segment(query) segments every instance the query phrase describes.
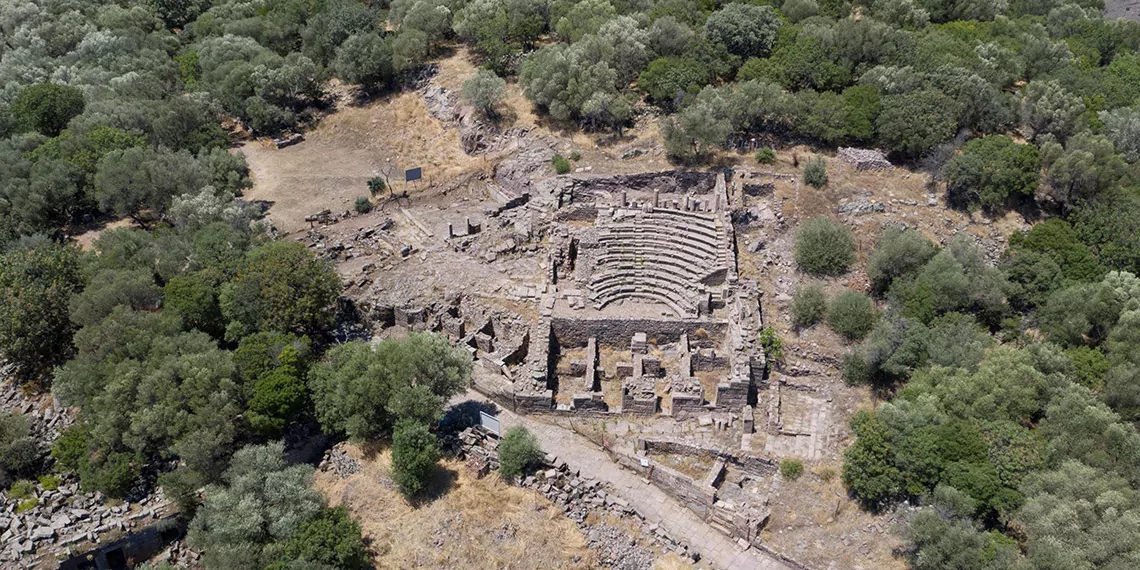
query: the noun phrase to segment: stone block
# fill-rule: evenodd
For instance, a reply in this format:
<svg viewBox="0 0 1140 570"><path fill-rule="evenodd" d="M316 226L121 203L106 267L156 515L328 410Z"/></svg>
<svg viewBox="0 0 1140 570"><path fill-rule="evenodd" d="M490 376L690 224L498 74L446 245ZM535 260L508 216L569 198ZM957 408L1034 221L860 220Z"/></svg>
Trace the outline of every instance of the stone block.
<svg viewBox="0 0 1140 570"><path fill-rule="evenodd" d="M643 332L638 332L633 335L630 345L631 352L638 354L647 354L647 334Z"/></svg>

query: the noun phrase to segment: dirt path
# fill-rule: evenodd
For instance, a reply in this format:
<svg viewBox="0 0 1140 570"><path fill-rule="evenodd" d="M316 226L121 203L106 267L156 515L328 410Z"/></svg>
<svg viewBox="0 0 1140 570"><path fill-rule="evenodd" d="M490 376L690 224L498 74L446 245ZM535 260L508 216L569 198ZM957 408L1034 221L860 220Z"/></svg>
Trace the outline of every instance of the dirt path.
<svg viewBox="0 0 1140 570"><path fill-rule="evenodd" d="M584 475L611 483L618 495L627 500L649 521L659 524L672 536L686 541L702 555L702 561L718 568L729 570L793 570L790 566L761 551L754 549L742 550L733 540L714 529L682 505L651 484L644 483L641 478L613 463L605 453L583 437L571 431L530 416L520 416L503 408L498 415L503 429L519 425L525 426L538 438L544 450L555 454ZM486 397L469 389L459 400L489 401Z"/></svg>

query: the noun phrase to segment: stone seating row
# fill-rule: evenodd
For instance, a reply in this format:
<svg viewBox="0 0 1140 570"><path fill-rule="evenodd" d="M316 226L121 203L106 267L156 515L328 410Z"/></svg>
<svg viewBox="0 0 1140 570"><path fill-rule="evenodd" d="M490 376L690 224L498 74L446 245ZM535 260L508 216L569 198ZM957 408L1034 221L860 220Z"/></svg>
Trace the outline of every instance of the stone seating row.
<svg viewBox="0 0 1140 570"><path fill-rule="evenodd" d="M705 255L699 255L685 249L662 250L662 248L640 244L622 244L608 246L603 252L595 258L597 268L603 268L616 261L619 262L634 259L644 260L646 262L664 262L671 261L674 265L681 264L694 274L703 275L721 266L717 257Z"/></svg>
<svg viewBox="0 0 1140 570"><path fill-rule="evenodd" d="M695 293L695 288L699 286L690 280L656 266L647 266L639 268L612 268L594 274L591 280L591 288L599 287L613 281L627 280L632 282L647 281L668 283L675 288L677 294L687 297Z"/></svg>
<svg viewBox="0 0 1140 570"><path fill-rule="evenodd" d="M711 244L718 245L723 242L723 234L717 227L709 226L695 226L671 223L667 220L644 220L636 222L618 222L601 226L603 233L617 231L623 233L654 232L668 233L672 235L684 235L696 240Z"/></svg>
<svg viewBox="0 0 1140 570"><path fill-rule="evenodd" d="M683 277L688 281L697 282L708 274L703 264L695 264L687 260L674 256L643 252L633 253L609 252L598 257L596 268L598 271L638 269L659 265L662 269L674 272Z"/></svg>
<svg viewBox="0 0 1140 570"><path fill-rule="evenodd" d="M628 246L634 246L662 252L682 251L695 258L715 260L721 257L722 252L725 248L720 244L714 244L698 241L686 236L680 236L666 232L640 232L636 233L606 234L599 236L598 243L605 248Z"/></svg>
<svg viewBox="0 0 1140 570"><path fill-rule="evenodd" d="M668 300L675 309L680 308L679 313L688 314L695 312L697 304L693 299L695 292L690 290L690 285L671 279L666 274L642 272L632 273L613 273L602 276L591 284L590 298L596 304L603 306L616 299L638 292L655 295Z"/></svg>
<svg viewBox="0 0 1140 570"><path fill-rule="evenodd" d="M685 302L678 302L672 295L667 292L630 285L616 286L614 290L610 291L594 300L595 306L600 308L614 301L631 298L639 298L662 303L679 315L683 316L696 314L696 306Z"/></svg>

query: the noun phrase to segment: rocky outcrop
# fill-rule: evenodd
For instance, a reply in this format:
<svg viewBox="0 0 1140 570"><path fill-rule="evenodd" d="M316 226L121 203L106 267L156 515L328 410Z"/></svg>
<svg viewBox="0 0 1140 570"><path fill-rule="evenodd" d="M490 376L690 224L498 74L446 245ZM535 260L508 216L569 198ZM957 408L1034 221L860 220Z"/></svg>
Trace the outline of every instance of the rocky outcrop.
<svg viewBox="0 0 1140 570"><path fill-rule="evenodd" d="M74 552L83 552L95 545L118 537L135 529L150 526L160 519L171 515L175 510L160 490L137 503L104 504L104 497L99 493L79 493L77 482L67 481L53 489L46 489L41 485L37 486L34 498L20 500L1 495L3 508L0 519L0 562L10 562L55 556L67 558Z"/></svg>

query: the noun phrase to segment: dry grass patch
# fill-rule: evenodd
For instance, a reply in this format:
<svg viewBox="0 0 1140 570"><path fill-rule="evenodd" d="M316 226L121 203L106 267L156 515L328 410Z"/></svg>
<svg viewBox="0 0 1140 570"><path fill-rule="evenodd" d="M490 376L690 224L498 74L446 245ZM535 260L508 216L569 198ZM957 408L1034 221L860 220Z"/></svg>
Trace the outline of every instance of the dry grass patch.
<svg viewBox="0 0 1140 570"><path fill-rule="evenodd" d="M333 506L344 505L360 523L366 540L370 542L376 568L452 569L456 568L535 569L584 569L598 567L579 529L547 500L533 491L507 485L495 475L479 480L470 478L460 462L441 461L443 472L433 483L437 498L414 507L402 498L389 477L390 461L387 450L365 457L357 447L349 446L349 455L361 461L361 470L344 481L329 473L317 473L316 487L326 495Z"/></svg>
<svg viewBox="0 0 1140 570"><path fill-rule="evenodd" d="M360 106L342 108L327 117L314 129L306 134L306 140L300 144L277 150L263 141L250 141L240 148L249 164L254 184L246 193L246 199L272 202L270 216L280 230L290 232L309 227L303 217L326 208L336 211L350 210L357 196L368 195L367 180L375 175L388 175L396 192L404 191L403 170L419 166L423 168L424 180L418 185L408 185L407 190L412 194L429 189L466 174L490 169L490 164L484 158L467 156L462 150L458 130L437 120L429 114L420 94L416 92L404 92Z"/></svg>

